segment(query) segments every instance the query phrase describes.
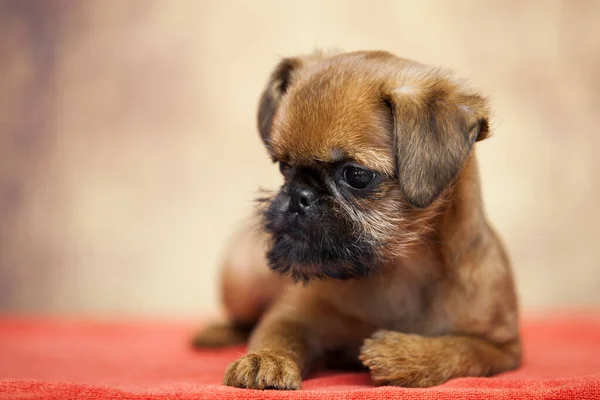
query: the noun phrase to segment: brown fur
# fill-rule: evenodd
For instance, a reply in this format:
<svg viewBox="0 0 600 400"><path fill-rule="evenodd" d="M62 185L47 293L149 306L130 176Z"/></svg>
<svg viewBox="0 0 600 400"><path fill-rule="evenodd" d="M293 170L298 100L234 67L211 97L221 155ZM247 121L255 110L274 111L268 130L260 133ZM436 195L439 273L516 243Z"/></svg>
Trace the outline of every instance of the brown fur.
<svg viewBox="0 0 600 400"><path fill-rule="evenodd" d="M358 52L331 56L322 54L284 60L275 70L262 97L259 112L259 131L273 159L304 166L349 157L386 177L372 196L355 200L352 205L339 204L336 212L346 213L355 223L357 232L378 245L378 266L368 277L352 280L317 279L303 286L267 272L264 253L269 245L268 238L252 238L246 227L230 247L224 269L224 291L231 320L245 326L258 323L249 341L249 353L228 368L224 381L226 385L251 388L298 389L302 378L314 362L335 352L337 359L359 360L370 370L374 383L428 388L459 376L487 376L518 367L521 355L516 299L509 261L503 248L486 219L481 197L474 143L489 136L487 102L448 73L382 52ZM196 337L196 345L221 344L208 329ZM232 342L241 338L233 334Z"/></svg>

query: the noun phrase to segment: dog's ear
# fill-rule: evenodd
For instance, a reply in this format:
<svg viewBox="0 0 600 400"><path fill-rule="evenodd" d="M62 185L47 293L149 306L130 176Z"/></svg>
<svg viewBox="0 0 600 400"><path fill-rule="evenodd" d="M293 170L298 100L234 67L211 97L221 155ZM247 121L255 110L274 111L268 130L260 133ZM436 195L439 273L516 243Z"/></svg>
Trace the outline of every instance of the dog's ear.
<svg viewBox="0 0 600 400"><path fill-rule="evenodd" d="M394 78L395 85L386 85L384 96L393 113L398 176L400 187L408 201L415 207L424 208L431 204L443 191L453 183L467 158L475 141L483 140L489 135L487 102L484 98L468 89L462 84L438 71L431 71L405 79Z"/></svg>
<svg viewBox="0 0 600 400"><path fill-rule="evenodd" d="M279 62L271 74L267 84L260 98L258 112L258 128L262 140L268 146L272 121L278 106L282 97L286 92L291 82L292 75L295 69L302 67L300 58L285 58Z"/></svg>
<svg viewBox="0 0 600 400"><path fill-rule="evenodd" d="M281 100L296 77L301 69L309 67L325 59L334 53L326 53L319 51L309 55L281 59L272 72L265 88L260 98L258 110L258 130L263 141L269 148L269 139L273 120Z"/></svg>

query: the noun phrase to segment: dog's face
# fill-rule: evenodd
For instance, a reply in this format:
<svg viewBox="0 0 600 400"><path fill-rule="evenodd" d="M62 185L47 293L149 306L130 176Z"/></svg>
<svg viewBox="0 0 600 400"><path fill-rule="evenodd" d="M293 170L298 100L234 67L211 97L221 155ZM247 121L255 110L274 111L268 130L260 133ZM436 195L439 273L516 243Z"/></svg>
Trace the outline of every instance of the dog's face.
<svg viewBox="0 0 600 400"><path fill-rule="evenodd" d="M276 68L261 99L259 110L259 132L273 160L278 162L285 181L278 194L267 200L263 211L265 228L273 240L267 256L271 268L305 281L315 277L341 279L366 276L385 258L402 252L429 230L429 224L456 178L475 141L487 137L487 113L484 99L468 91L447 75L419 64L381 52L357 52L328 57L319 54L300 58L285 59Z"/></svg>

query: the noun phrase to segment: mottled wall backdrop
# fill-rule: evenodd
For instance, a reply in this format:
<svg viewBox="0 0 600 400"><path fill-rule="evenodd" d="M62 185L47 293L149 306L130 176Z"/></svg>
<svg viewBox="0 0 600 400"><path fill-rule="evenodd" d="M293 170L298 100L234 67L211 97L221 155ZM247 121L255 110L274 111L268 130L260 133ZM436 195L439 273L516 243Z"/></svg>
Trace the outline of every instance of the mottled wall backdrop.
<svg viewBox="0 0 600 400"><path fill-rule="evenodd" d="M193 315L217 310L216 267L224 239L251 208L251 200L258 186L275 187L279 182L277 167L269 162L255 132L256 99L269 72L279 57L322 47L346 49L386 49L403 56L453 68L491 98L495 110L493 138L479 145L484 192L490 216L507 243L514 263L523 306L528 310L600 304L600 215L598 201L600 178L600 2L596 1L260 1L160 1L126 0L66 1L0 0L0 310L6 312L85 314Z"/></svg>

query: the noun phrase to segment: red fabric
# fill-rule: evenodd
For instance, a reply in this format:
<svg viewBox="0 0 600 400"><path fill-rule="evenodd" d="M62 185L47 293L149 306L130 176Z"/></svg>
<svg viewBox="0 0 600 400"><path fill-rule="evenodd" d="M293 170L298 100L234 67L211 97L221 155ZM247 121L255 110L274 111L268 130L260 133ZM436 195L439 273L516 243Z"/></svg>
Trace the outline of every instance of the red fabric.
<svg viewBox="0 0 600 400"><path fill-rule="evenodd" d="M187 346L192 330L190 326L141 323L111 323L60 321L39 319L0 318L0 399L14 398L33 399L105 398L124 399L202 399L209 398L232 399L317 399L466 399L479 398L502 399L526 398L531 399L554 398L581 399L600 398L600 316L545 319L528 319L523 325L525 353L524 365L521 369L492 378L464 378L452 380L438 387L427 389L408 389L389 387L373 388L366 373L321 372L311 375L304 383L303 390L294 392L256 391L225 387L220 384L226 366L244 352L242 347L219 350L194 351Z"/></svg>

